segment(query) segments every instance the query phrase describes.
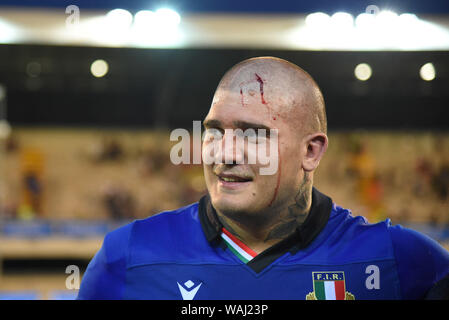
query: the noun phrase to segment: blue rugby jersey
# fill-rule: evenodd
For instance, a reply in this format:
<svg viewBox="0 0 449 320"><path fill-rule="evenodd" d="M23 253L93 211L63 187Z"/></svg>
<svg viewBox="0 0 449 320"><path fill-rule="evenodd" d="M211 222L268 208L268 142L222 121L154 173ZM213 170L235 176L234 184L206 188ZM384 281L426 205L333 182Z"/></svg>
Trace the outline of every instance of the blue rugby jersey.
<svg viewBox="0 0 449 320"><path fill-rule="evenodd" d="M449 253L436 242L423 234L400 226L392 226L389 220L370 225L363 217L353 216L351 212L334 204L330 198L313 188L311 210L307 218L294 234L261 253L247 263L240 260L224 242L221 236L222 227L207 195L198 202L174 211L164 212L142 220L137 220L106 235L102 247L89 264L81 283L78 299L172 299L197 300L284 299L423 299L429 289L449 272Z"/></svg>

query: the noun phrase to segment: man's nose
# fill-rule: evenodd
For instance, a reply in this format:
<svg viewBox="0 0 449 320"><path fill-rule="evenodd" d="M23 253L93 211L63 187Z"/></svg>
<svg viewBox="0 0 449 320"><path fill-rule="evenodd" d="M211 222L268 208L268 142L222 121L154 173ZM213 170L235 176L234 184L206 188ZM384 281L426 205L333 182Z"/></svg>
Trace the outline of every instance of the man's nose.
<svg viewBox="0 0 449 320"><path fill-rule="evenodd" d="M233 129L226 129L221 142L219 145L219 150L217 153L216 162L220 163L231 164L239 164L243 163L244 157L244 144L240 142Z"/></svg>

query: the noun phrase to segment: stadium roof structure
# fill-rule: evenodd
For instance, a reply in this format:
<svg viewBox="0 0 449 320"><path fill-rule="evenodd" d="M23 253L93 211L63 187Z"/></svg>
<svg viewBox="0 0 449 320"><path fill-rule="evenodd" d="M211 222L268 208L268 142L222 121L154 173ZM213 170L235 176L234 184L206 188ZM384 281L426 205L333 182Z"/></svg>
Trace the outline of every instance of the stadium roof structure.
<svg viewBox="0 0 449 320"><path fill-rule="evenodd" d="M19 1L15 0L0 0L0 6L13 6L25 8L64 8L70 5L77 4L83 10L111 10L115 8L121 8L133 11L148 9L153 9L160 6L167 6L172 8L183 14L237 13L244 13L251 14L255 13L268 14L302 13L304 14L321 11L328 12L345 11L354 14L358 14L370 5L376 5L382 8L400 12L413 12L419 14L449 14L449 3L445 0L430 0L426 1L418 0L380 0L376 1L332 0L296 1L286 0L280 0L276 1L268 0L230 0L222 1L200 0L131 0L127 1L119 0L77 0L76 3L72 0L60 0L56 1L52 0L23 0Z"/></svg>
<svg viewBox="0 0 449 320"><path fill-rule="evenodd" d="M180 1L178 5L182 10L168 6L160 7L149 4L139 6L137 2L123 3L123 7L115 8L111 5L120 5L119 1L78 1L78 5L71 5L68 1L58 1L58 7L52 5L55 1L40 1L40 7L31 7L32 1L22 1L19 7L0 6L0 44L38 44L103 47L158 48L255 48L293 50L325 50L374 51L391 50L408 51L449 50L449 4L443 1L429 2L407 1L407 8L404 1L398 1L403 4L395 7L370 5L357 7L348 3L346 8L341 2L318 1L313 5L293 5L288 13L286 4L281 1L277 7L270 7L267 1L261 1L259 9L250 11L247 3L231 6L236 1L210 1L209 6L203 0L204 7ZM12 1L4 1L0 4L12 4Z"/></svg>

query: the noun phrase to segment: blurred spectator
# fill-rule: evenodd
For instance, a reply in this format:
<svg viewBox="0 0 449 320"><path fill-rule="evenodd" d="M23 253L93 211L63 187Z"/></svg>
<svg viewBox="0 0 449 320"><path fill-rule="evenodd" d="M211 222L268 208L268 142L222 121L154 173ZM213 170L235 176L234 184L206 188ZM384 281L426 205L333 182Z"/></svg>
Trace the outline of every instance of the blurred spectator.
<svg viewBox="0 0 449 320"><path fill-rule="evenodd" d="M432 184L433 190L436 194L440 200L444 201L447 200L449 191L449 165L447 164L443 164L445 165L442 165L438 172L436 172L434 176L432 178Z"/></svg>
<svg viewBox="0 0 449 320"><path fill-rule="evenodd" d="M360 142L354 142L350 152L350 157L349 162L348 173L352 176L354 176L360 179L368 179L372 177L375 173L375 165L374 160L370 154L368 153L366 145Z"/></svg>
<svg viewBox="0 0 449 320"><path fill-rule="evenodd" d="M97 162L118 161L122 159L124 155L124 150L121 143L114 138L108 137L104 137L100 142L93 145L90 151L90 155L93 160Z"/></svg>
<svg viewBox="0 0 449 320"><path fill-rule="evenodd" d="M170 164L170 160L166 152L163 151L158 148L148 148L141 153L139 157L140 169L143 175L148 177L155 173L163 171L164 167Z"/></svg>
<svg viewBox="0 0 449 320"><path fill-rule="evenodd" d="M103 146L102 151L100 155L100 160L103 161L113 161L120 160L124 154L123 149L121 145L117 140L113 139L105 139L104 143L103 141Z"/></svg>
<svg viewBox="0 0 449 320"><path fill-rule="evenodd" d="M432 208L429 214L428 220L430 225L434 226L438 226L439 224L441 215L440 214L437 210L433 209Z"/></svg>
<svg viewBox="0 0 449 320"><path fill-rule="evenodd" d="M103 202L105 206L109 216L114 220L120 221L121 220L129 220L135 218L135 201L133 197L130 192L123 188L117 185L109 185L106 190L103 196Z"/></svg>
<svg viewBox="0 0 449 320"><path fill-rule="evenodd" d="M9 202L11 203L6 202L6 203L1 204L0 209L0 218L5 219L13 219L17 218L18 210L18 205L15 203Z"/></svg>
<svg viewBox="0 0 449 320"><path fill-rule="evenodd" d="M413 187L413 191L416 196L423 196L429 188L431 184L433 179L434 171L433 167L429 160L424 158L418 158L415 168L415 171L417 175L417 179Z"/></svg>
<svg viewBox="0 0 449 320"><path fill-rule="evenodd" d="M383 193L383 189L381 180L376 170L375 162L372 156L368 152L365 144L360 142L354 141L351 150L349 162L348 173L356 179L357 194L360 202L368 209L367 218L373 222L383 220L384 216Z"/></svg>
<svg viewBox="0 0 449 320"><path fill-rule="evenodd" d="M11 197L8 197L7 190L6 191L7 187L8 186L1 181L0 182L0 221L3 219L11 219L16 217L17 211L17 204L12 201Z"/></svg>
<svg viewBox="0 0 449 320"><path fill-rule="evenodd" d="M6 139L5 144L5 152L8 153L12 153L18 150L19 148L19 144L18 139L13 135L11 135Z"/></svg>
<svg viewBox="0 0 449 320"><path fill-rule="evenodd" d="M363 191L362 198L363 202L367 205L370 210L370 219L373 221L380 221L385 219L386 215L384 206L383 201L383 188L382 183L378 174L374 174L371 178L367 183L366 190Z"/></svg>
<svg viewBox="0 0 449 320"><path fill-rule="evenodd" d="M43 156L40 150L28 148L24 150L22 154L22 191L23 197L22 202L19 208L18 217L22 219L28 219L32 218L36 215L43 216L43 181L42 181L44 161Z"/></svg>
<svg viewBox="0 0 449 320"><path fill-rule="evenodd" d="M397 215L396 220L395 222L399 224L404 223L409 221L411 216L411 213L408 207L403 207L399 212Z"/></svg>
<svg viewBox="0 0 449 320"><path fill-rule="evenodd" d="M57 131L17 129L9 138L6 156L0 159L4 167L2 179L4 184L0 210L6 218L13 217L28 219L44 213L50 217L94 217L105 207L110 217L123 217L140 218L152 213L194 202L205 193L202 164L186 164L174 165L170 160L170 151L175 142L171 142L168 133L151 131L137 134L129 133L96 131L92 133L76 129L69 134ZM449 137L446 133L439 137L408 134L332 133L329 156L321 170L322 189L335 188L340 202L350 201L360 209L354 212L364 215L371 221L381 220L385 211L395 214L394 218L400 221L436 221L437 213L448 217L438 217L440 222L449 221L448 205L449 197L449 171L448 154ZM93 193L92 203L86 204L86 194L105 182L105 178L127 181L127 190ZM81 160L80 153L86 145L88 158L97 164L108 162L112 165L100 166ZM193 141L185 140L190 146L190 160L193 160ZM409 160L415 155L420 155L415 162ZM434 213L428 210L434 205ZM411 208L401 209L409 204Z"/></svg>

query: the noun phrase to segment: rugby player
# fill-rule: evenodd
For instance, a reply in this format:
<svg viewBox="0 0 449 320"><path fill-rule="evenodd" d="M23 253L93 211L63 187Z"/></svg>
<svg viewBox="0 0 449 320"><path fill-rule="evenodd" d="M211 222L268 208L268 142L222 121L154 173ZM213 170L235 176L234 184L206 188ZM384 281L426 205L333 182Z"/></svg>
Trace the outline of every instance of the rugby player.
<svg viewBox="0 0 449 320"><path fill-rule="evenodd" d="M373 224L341 207L313 186L314 174L328 146L325 104L321 91L310 75L299 67L285 60L273 57L258 57L243 61L233 67L224 75L217 88L209 111L203 122L206 132L203 149L214 143L220 147L213 149L214 161L202 164L208 193L196 203L130 223L106 235L102 247L90 263L83 278L78 299L304 299L315 300L382 299L436 299L448 297L449 253L435 241L422 234L398 225L393 226L389 219ZM278 162L272 174L263 174L264 165L259 160L249 164L252 142L271 153L270 157ZM238 129L244 132L265 130L266 135L240 145L234 143Z"/></svg>

